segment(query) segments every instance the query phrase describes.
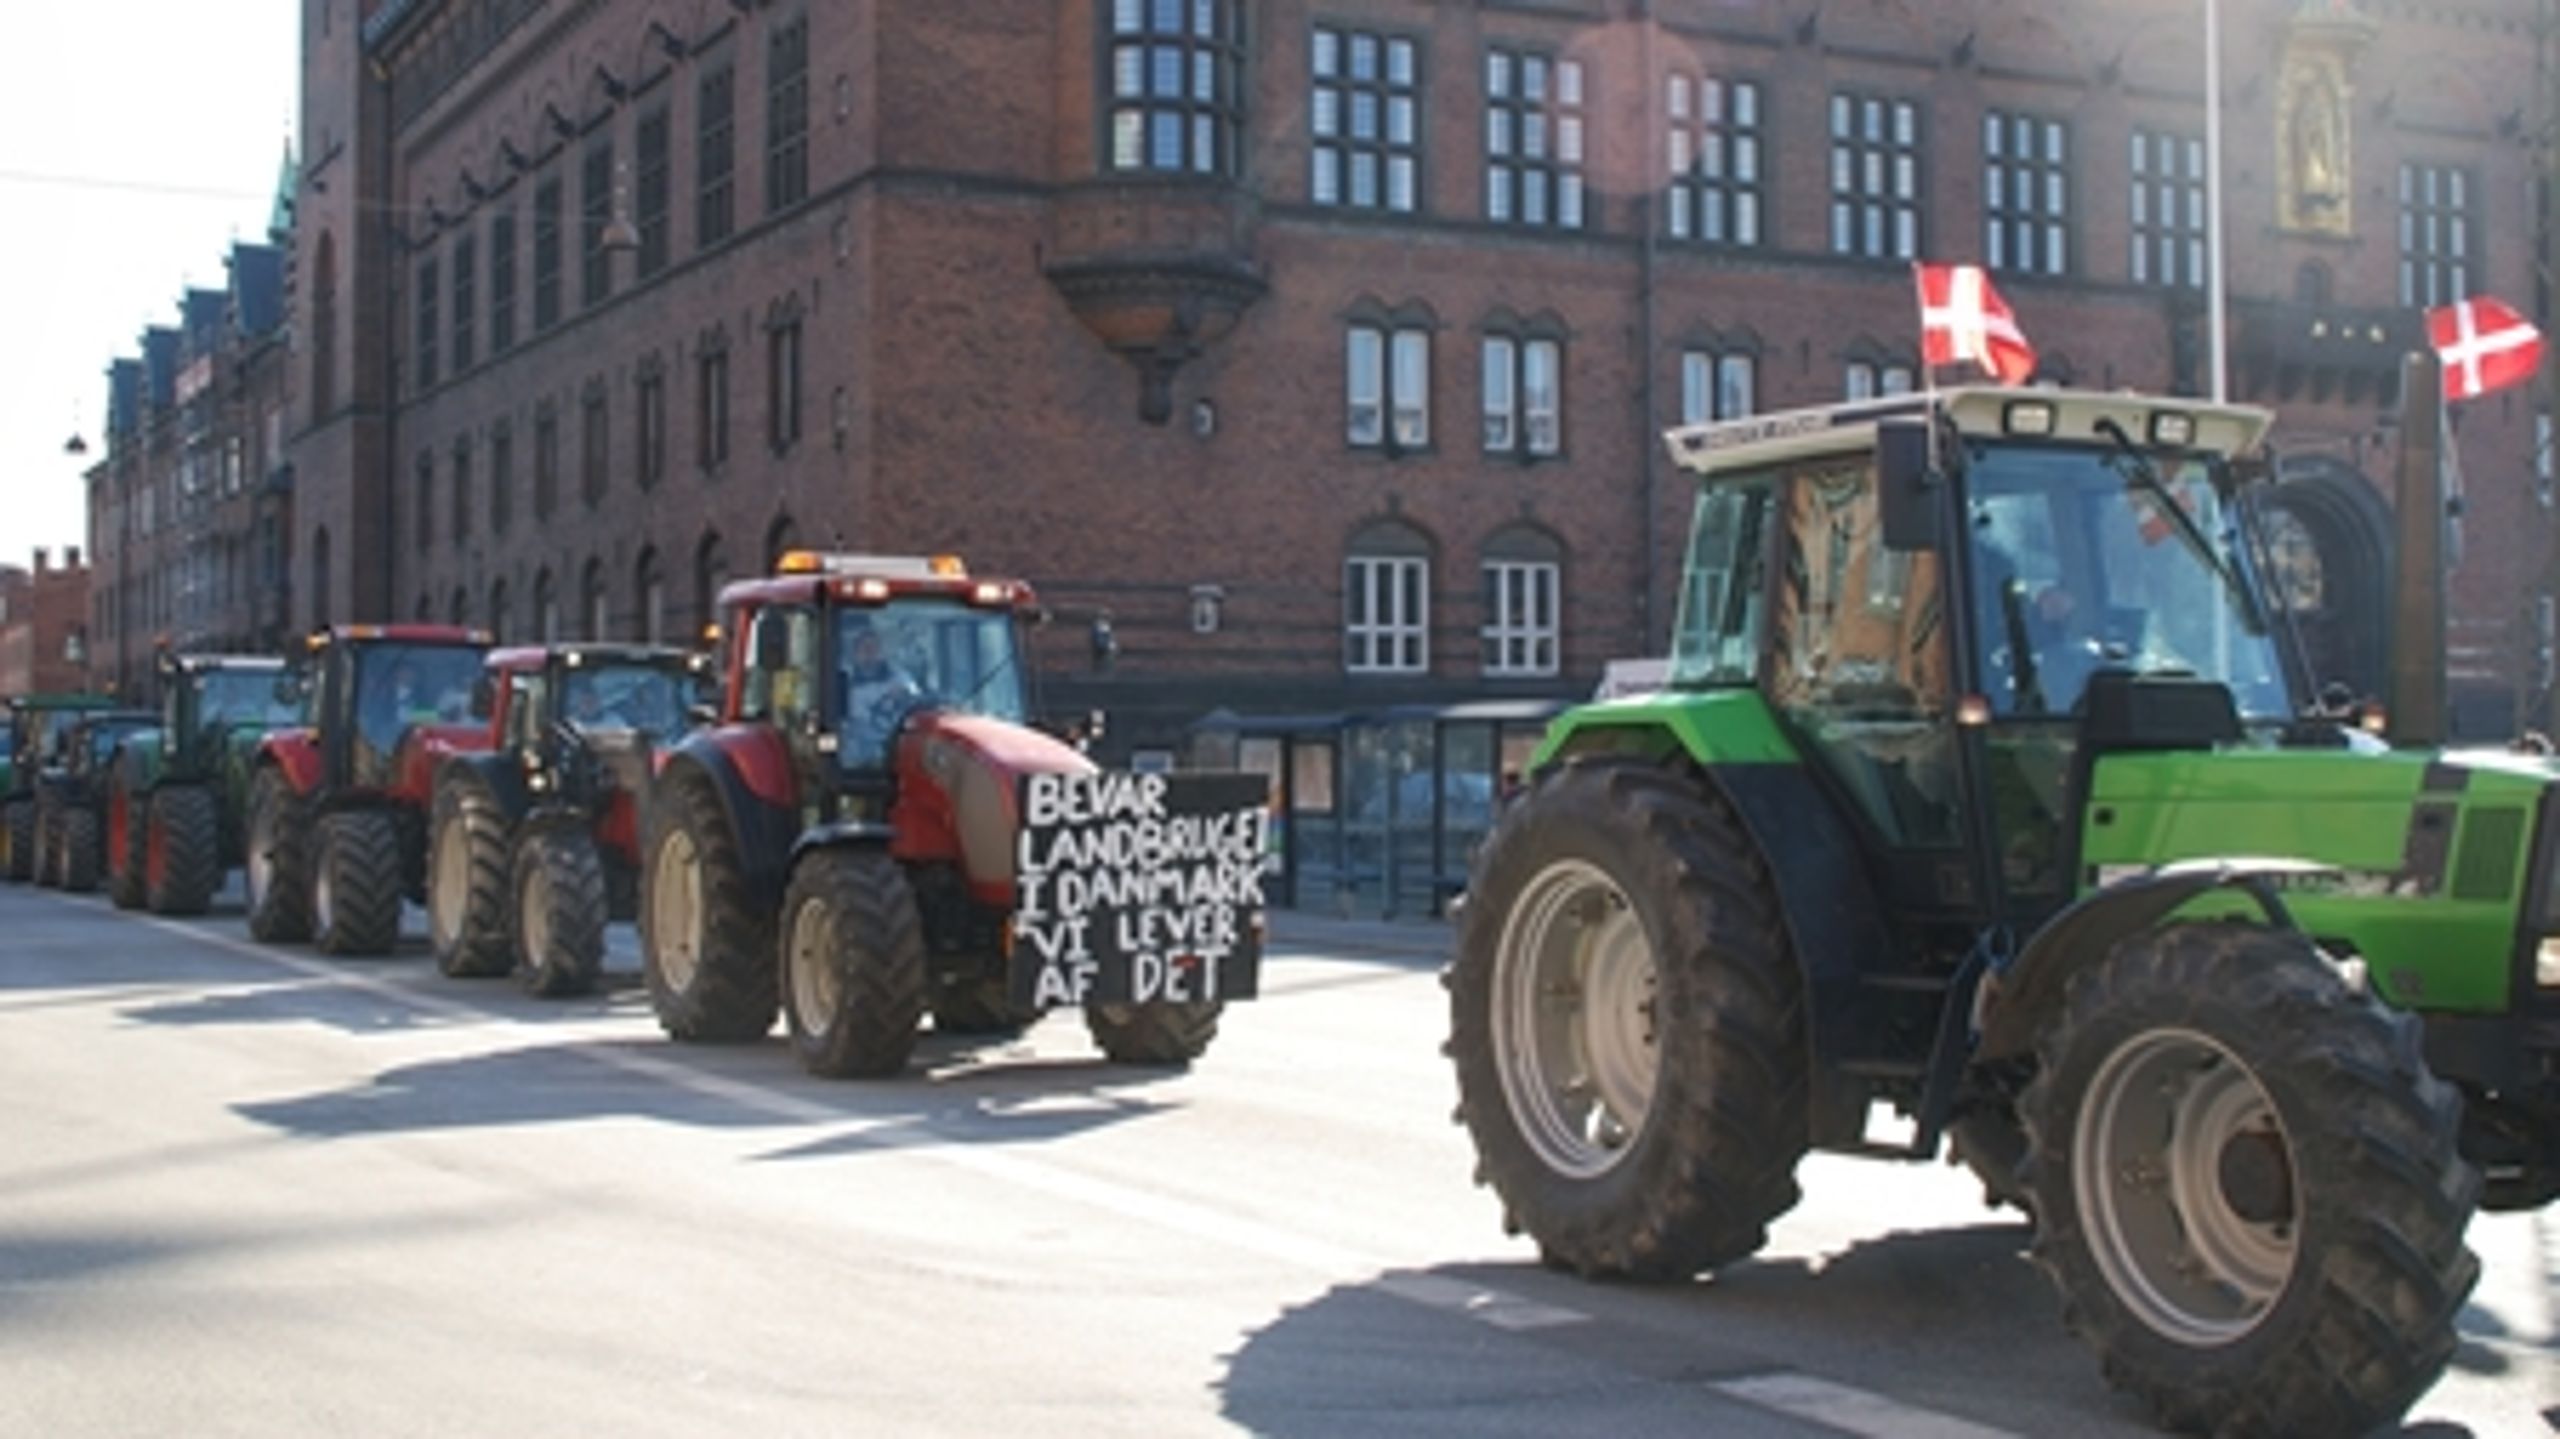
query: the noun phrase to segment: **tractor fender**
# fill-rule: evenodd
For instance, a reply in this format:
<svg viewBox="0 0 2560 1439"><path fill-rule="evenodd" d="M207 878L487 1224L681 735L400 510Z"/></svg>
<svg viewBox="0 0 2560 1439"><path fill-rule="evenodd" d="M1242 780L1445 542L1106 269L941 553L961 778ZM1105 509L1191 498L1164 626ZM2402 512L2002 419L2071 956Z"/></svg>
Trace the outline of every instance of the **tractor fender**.
<svg viewBox="0 0 2560 1439"><path fill-rule="evenodd" d="M1806 999L1814 1143L1852 1142L1864 1128L1865 1086L1838 1068L1843 1057L1880 1048L1860 1030L1872 1021L1862 995L1861 974L1892 968L1899 952L1857 834L1806 766L1795 763L1729 763L1707 766L1706 774L1735 810L1759 850L1772 882Z"/></svg>
<svg viewBox="0 0 2560 1439"><path fill-rule="evenodd" d="M528 808L528 796L522 768L511 753L489 752L448 753L436 768L430 800L447 785L467 776L478 780L491 796L510 826L522 820Z"/></svg>
<svg viewBox="0 0 2560 1439"><path fill-rule="evenodd" d="M2074 974L2101 959L2117 940L2157 925L2180 907L2215 890L2235 891L2255 904L2270 926L2294 927L2274 881L2339 875L2334 867L2294 859L2259 857L2212 857L2178 861L2107 885L2080 897L2035 932L2007 965L1985 978L1975 994L1976 1061L2027 1054L2045 1016L2059 1005Z"/></svg>
<svg viewBox="0 0 2560 1439"><path fill-rule="evenodd" d="M130 794L146 794L155 788L164 776L166 752L163 733L155 730L130 735L119 744L110 775L110 786Z"/></svg>
<svg viewBox="0 0 2560 1439"><path fill-rule="evenodd" d="M789 774L787 756L782 757L785 800L777 802L752 781L757 773L749 764L763 755L757 737L771 738L778 753L780 741L767 733L743 726L733 730L696 732L672 753L654 781L653 793L678 783L699 782L709 786L737 843L743 876L756 907L768 911L778 908L802 827L797 807L788 800Z"/></svg>
<svg viewBox="0 0 2560 1439"><path fill-rule="evenodd" d="M314 733L306 729L270 733L260 744L255 764L260 767L272 765L280 769L290 790L297 795L310 795L320 788L324 771L322 755Z"/></svg>

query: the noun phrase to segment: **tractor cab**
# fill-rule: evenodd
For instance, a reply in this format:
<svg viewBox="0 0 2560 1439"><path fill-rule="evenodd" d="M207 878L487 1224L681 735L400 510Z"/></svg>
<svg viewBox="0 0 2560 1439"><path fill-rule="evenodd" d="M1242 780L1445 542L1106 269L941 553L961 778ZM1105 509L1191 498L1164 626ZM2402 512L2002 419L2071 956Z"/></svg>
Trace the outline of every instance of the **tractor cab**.
<svg viewBox="0 0 2560 1439"><path fill-rule="evenodd" d="M300 683L276 689L273 696L279 704L306 690L329 790L384 792L403 788L403 743L415 732L442 732L458 742L468 743L473 695L490 641L485 632L436 625L340 626L313 634Z"/></svg>
<svg viewBox="0 0 2560 1439"><path fill-rule="evenodd" d="M174 752L169 761L182 773L203 774L215 771L234 742L273 730L295 728L305 722L304 696L295 687L278 685L286 672L282 660L260 656L162 656L162 728Z"/></svg>
<svg viewBox="0 0 2560 1439"><path fill-rule="evenodd" d="M2250 451L2267 422L2259 411L2065 392L1959 391L1834 411L1783 415L1675 433L1673 454L1703 475L1670 674L1675 688L1754 687L1846 801L1884 863L1897 910L1964 923L2033 924L2073 896L2079 802L2100 751L2201 749L2284 734L2303 713L2278 626L2261 600L2245 512Z"/></svg>

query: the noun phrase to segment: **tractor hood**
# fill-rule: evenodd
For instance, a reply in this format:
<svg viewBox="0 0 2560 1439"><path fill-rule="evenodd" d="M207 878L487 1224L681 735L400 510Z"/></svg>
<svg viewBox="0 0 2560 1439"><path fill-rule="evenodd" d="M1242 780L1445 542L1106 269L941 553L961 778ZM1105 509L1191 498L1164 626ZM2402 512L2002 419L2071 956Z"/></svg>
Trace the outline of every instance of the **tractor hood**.
<svg viewBox="0 0 2560 1439"><path fill-rule="evenodd" d="M1020 778L1033 773L1083 773L1096 768L1082 752L1043 732L995 718L943 710L918 716L902 735L897 755L898 795L894 820L902 859L957 859L972 895L993 903L1011 903Z"/></svg>

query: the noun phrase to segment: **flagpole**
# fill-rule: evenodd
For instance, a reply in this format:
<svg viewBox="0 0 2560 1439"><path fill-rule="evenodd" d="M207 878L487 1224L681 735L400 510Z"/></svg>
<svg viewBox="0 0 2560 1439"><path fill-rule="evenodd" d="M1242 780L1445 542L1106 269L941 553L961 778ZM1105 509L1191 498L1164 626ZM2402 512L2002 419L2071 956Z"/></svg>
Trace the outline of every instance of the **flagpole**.
<svg viewBox="0 0 2560 1439"><path fill-rule="evenodd" d="M2219 0L2205 0L2206 36L2207 135L2206 140L2207 183L2208 311L2211 400L2221 404L2228 400L2227 293L2225 276L2222 136L2221 29L2219 21Z"/></svg>

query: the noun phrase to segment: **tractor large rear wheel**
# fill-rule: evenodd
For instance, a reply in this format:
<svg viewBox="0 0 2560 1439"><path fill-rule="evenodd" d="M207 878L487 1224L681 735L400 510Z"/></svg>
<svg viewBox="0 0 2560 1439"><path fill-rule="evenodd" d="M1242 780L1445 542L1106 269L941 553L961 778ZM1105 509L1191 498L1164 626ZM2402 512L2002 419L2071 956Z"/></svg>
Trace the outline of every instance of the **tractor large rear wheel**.
<svg viewBox="0 0 2560 1439"><path fill-rule="evenodd" d="M311 928L309 859L310 805L291 786L279 768L260 769L252 786L247 815L244 864L249 930L253 938L264 943L293 943L309 938Z"/></svg>
<svg viewBox="0 0 2560 1439"><path fill-rule="evenodd" d="M2455 1320L2480 1268L2462 1239L2481 1181L2458 1154L2459 1095L2424 1065L2417 1021L2349 988L2305 938L2263 926L2177 925L2129 937L2070 982L2062 1010L2039 1041L2039 1076L2021 1101L2030 1137L2038 1259L2060 1287L2067 1326L2097 1353L2109 1381L2147 1403L2166 1427L2221 1436L2362 1433L2393 1420L2436 1380L2457 1346Z"/></svg>
<svg viewBox="0 0 2560 1439"><path fill-rule="evenodd" d="M507 822L495 798L477 775L449 772L435 792L428 856L428 913L431 947L442 973L456 978L505 976L514 966L508 903L510 884Z"/></svg>
<svg viewBox="0 0 2560 1439"><path fill-rule="evenodd" d="M1767 1225L1799 1199L1793 1172L1808 1143L1804 1005L1766 864L1734 814L1695 779L1649 762L1597 759L1550 768L1503 816L1477 856L1448 981L1461 1115L1480 1153L1479 1177L1501 1196L1508 1223L1529 1231L1550 1263L1586 1274L1673 1281L1747 1256L1765 1244Z"/></svg>
<svg viewBox="0 0 2560 1439"><path fill-rule="evenodd" d="M145 901L152 912L165 915L198 915L207 909L222 880L219 801L210 789L195 784L166 785L152 795L144 825L142 870Z"/></svg>
<svg viewBox="0 0 2560 1439"><path fill-rule="evenodd" d="M833 1077L894 1075L906 1067L925 1008L925 946L914 892L902 868L885 852L831 849L807 857L796 869L785 899L783 949L785 1007L794 1051L808 1072Z"/></svg>
<svg viewBox="0 0 2560 1439"><path fill-rule="evenodd" d="M0 803L0 877L12 882L26 882L33 877L35 850L35 807L29 800L10 800Z"/></svg>
<svg viewBox="0 0 2560 1439"><path fill-rule="evenodd" d="M397 822L391 814L377 810L349 810L325 816L318 830L318 860L312 892L312 919L314 944L325 953L350 957L389 955L396 945L402 901L401 845Z"/></svg>
<svg viewBox="0 0 2560 1439"><path fill-rule="evenodd" d="M144 814L149 802L147 796L138 804L126 784L112 783L108 800L105 850L107 887L112 904L121 909L140 909L147 899L143 865L144 857Z"/></svg>
<svg viewBox="0 0 2560 1439"><path fill-rule="evenodd" d="M85 804L65 806L61 811L57 829L55 857L57 883L68 893L89 893L99 888L102 844L98 812Z"/></svg>
<svg viewBox="0 0 2560 1439"><path fill-rule="evenodd" d="M774 919L752 903L739 845L710 783L694 774L673 779L652 806L652 835L646 848L641 909L643 970L659 1024L673 1039L740 1043L768 1033L779 1004Z"/></svg>
<svg viewBox="0 0 2560 1439"><path fill-rule="evenodd" d="M513 878L514 946L520 958L515 973L521 987L536 997L563 997L589 993L597 987L602 972L608 911L607 885L597 848L590 834L565 826L545 826L528 832L517 848Z"/></svg>

